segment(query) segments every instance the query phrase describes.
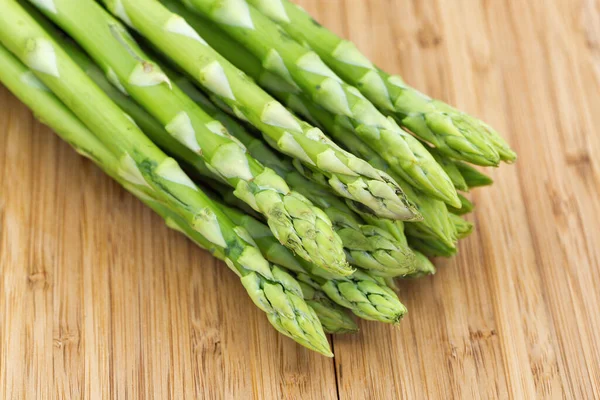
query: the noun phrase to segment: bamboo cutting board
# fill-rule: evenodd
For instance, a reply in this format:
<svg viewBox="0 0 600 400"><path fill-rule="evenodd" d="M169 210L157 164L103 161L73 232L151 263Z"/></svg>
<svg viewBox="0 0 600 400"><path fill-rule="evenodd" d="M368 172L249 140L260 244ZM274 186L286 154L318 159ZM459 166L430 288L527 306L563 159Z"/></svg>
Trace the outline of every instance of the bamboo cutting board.
<svg viewBox="0 0 600 400"><path fill-rule="evenodd" d="M503 133L519 153L519 163L492 171L496 185L472 193L478 210L470 217L477 225L477 232L462 243L457 259L437 261L437 276L401 285L401 297L411 312L398 328L363 321L360 334L332 338L335 360L323 358L278 335L243 292L238 280L226 267L163 225L162 221L33 119L29 111L0 86L0 399L47 398L243 398L383 399L600 398L600 133L600 3L596 0L301 0L302 4L326 25L354 41L384 69L401 72L410 84L485 119Z"/></svg>

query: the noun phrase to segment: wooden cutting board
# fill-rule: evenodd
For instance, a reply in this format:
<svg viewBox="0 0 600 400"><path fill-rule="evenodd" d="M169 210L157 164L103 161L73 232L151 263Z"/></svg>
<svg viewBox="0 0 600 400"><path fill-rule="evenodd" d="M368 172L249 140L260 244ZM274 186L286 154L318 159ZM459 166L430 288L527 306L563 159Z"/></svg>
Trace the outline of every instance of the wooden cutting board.
<svg viewBox="0 0 600 400"><path fill-rule="evenodd" d="M332 338L335 359L326 359L305 350L277 334L243 292L240 283L226 267L163 225L162 221L33 119L31 113L1 86L0 91L0 393L1 399L44 398L225 398L387 399L456 398L600 398L600 89L600 4L594 0L301 0L302 4L327 26L350 38L385 69L400 72L410 84L483 118L502 132L521 155L517 164L490 171L497 184L472 194L478 210L469 218L477 224L477 232L461 244L459 258L437 261L437 276L401 285L401 297L411 312L399 327L361 322L360 334Z"/></svg>

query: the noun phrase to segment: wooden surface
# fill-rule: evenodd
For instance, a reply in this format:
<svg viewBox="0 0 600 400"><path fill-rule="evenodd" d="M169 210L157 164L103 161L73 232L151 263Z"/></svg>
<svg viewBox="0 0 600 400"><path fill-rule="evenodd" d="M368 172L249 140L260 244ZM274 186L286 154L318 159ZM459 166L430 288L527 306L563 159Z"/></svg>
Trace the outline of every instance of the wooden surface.
<svg viewBox="0 0 600 400"><path fill-rule="evenodd" d="M33 119L29 111L0 86L0 398L159 398L312 398L316 399L461 398L562 398L583 399L600 398L600 104L600 4L595 0L305 0L301 3L332 29L354 40L384 68L400 72L413 85L485 119L503 133L521 155L517 164L492 171L496 185L475 192L477 232L462 244L459 258L439 262L436 277L402 285L402 298L411 312L398 328L363 322L359 335L333 338L334 361L312 354L277 334L244 294L238 280L227 268L163 225L162 221Z"/></svg>

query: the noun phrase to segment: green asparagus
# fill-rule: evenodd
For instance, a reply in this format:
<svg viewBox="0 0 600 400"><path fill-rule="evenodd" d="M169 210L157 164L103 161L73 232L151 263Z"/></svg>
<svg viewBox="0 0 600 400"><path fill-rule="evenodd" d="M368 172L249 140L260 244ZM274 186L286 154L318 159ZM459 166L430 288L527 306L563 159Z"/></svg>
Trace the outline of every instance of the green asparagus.
<svg viewBox="0 0 600 400"><path fill-rule="evenodd" d="M348 260L352 264L370 271L375 275L387 277L394 276L402 276L416 272L414 256L407 244L399 241L384 229L371 225L364 224L353 212L349 207L334 196L307 180L297 172L290 172L284 177L290 186L304 195L320 206L331 219L338 234L341 238L347 253ZM371 217L378 220L378 217Z"/></svg>
<svg viewBox="0 0 600 400"><path fill-rule="evenodd" d="M107 78L142 105L165 128L151 131L167 138L173 137L190 150L187 154L194 159L194 166L203 160L211 171L235 188L235 194L265 216L270 227L280 241L302 257L343 276L353 272L346 262L340 238L336 235L327 216L303 197L290 190L284 180L250 156L242 145L231 137L222 125L207 114L181 91L155 63L146 56L119 22L91 0L53 0L56 13L42 7L42 11L79 42L105 71Z"/></svg>
<svg viewBox="0 0 600 400"><path fill-rule="evenodd" d="M317 284L313 286L304 282L299 282L304 295L305 300L310 307L315 311L326 333L335 334L355 333L359 331L358 327L354 321L342 307L338 305L328 298Z"/></svg>
<svg viewBox="0 0 600 400"><path fill-rule="evenodd" d="M274 90L275 94L294 110L305 118L321 126L355 154L367 160L376 168L389 172L396 181L402 182L401 178L390 171L386 163L376 153L350 133L337 133L346 130L345 125L337 123L332 114L317 106L301 95L292 95ZM170 0L161 0L175 11L185 16L187 21L195 28L202 29L203 36L219 51L231 56L239 66L243 67L251 76L259 81L278 79L272 74L264 71L259 62L251 55L244 55L244 50L237 47L228 40L222 35L215 35L213 31L202 27L197 16L192 15L181 6L176 4ZM423 221L418 223L425 229L449 245L453 247L454 235L454 226L449 222L446 206L441 202L420 194L405 183L402 187L405 193L410 195L409 200L416 205L423 217ZM244 141L227 122L222 121L239 140ZM262 158L260 160L271 168L277 171L278 167ZM353 204L353 209L357 209L359 204ZM244 142L249 149L250 143ZM278 83L275 87L282 87ZM268 79L264 76L273 76ZM312 178L316 175L311 173ZM304 171L311 172L305 168Z"/></svg>
<svg viewBox="0 0 600 400"><path fill-rule="evenodd" d="M201 241L225 259L228 266L236 272L256 305L267 313L270 322L281 332L307 347L328 356L332 356L324 333L315 313L304 301L301 286L288 274L264 260L257 249L238 235L239 230L196 188L193 202L167 204L164 200L174 194L163 195L161 191L172 190L165 184L163 189L142 182L140 172L135 176L139 179L131 180L131 174L124 174L123 164L118 145L111 142L112 137L102 132L103 127L94 123L84 111L79 112L95 130L96 136L50 91L49 87L62 95L63 101L74 98L68 96L69 84L76 83L80 93L86 93L86 99L101 100L105 113L118 108L102 95L69 60L59 47L12 1L2 0L1 5L3 12L0 18L0 65L0 80L44 121L79 152L93 160L110 175L169 221L179 221L188 227L187 234ZM188 207L201 203L205 206L192 225L178 213L170 209ZM140 152L160 154L158 150L153 150L150 145L136 147ZM142 136L131 126L128 133L139 142L143 142ZM22 62L29 64L29 70L2 45L8 46L22 58ZM84 110L85 106L74 101L67 103L77 110ZM36 53L41 45L45 50L42 58Z"/></svg>
<svg viewBox="0 0 600 400"><path fill-rule="evenodd" d="M469 189L477 187L487 186L493 184L493 179L478 170L470 165L462 162L456 162L457 169L459 170L463 177Z"/></svg>
<svg viewBox="0 0 600 400"><path fill-rule="evenodd" d="M351 264L367 269L378 275L385 276L398 276L413 273L414 261L412 254L406 243L401 243L384 231L374 226L365 225L345 204L330 193L306 179L296 172L288 161L281 158L268 148L263 141L253 136L242 126L210 102L205 95L190 85L186 79L180 76L176 80L189 96L204 105L204 109L214 118L222 122L234 136L248 148L250 154L265 165L273 169L285 179L292 189L306 197L324 211L334 223L334 229L341 238ZM379 217L369 215L374 219Z"/></svg>
<svg viewBox="0 0 600 400"><path fill-rule="evenodd" d="M474 225L470 222L464 219L459 216L454 214L450 214L451 219L455 226L457 233L458 239L463 239L469 236L473 231Z"/></svg>
<svg viewBox="0 0 600 400"><path fill-rule="evenodd" d="M452 213L453 214L460 215L464 215L472 212L475 208L475 206L471 201L461 194L459 194L459 198L460 198L462 204L461 208L455 208L448 206L448 211Z"/></svg>
<svg viewBox="0 0 600 400"><path fill-rule="evenodd" d="M468 191L468 187L466 183L464 178L458 169L454 160L451 159L443 153L438 150L437 148L433 148L429 146L426 146L436 161L444 170L451 180L457 190L462 191ZM460 200L460 194L458 194L459 198Z"/></svg>
<svg viewBox="0 0 600 400"><path fill-rule="evenodd" d="M447 206L441 201L432 198L417 191L390 170L388 164L375 152L350 132L342 133L346 130L344 125L340 124L324 109L315 105L300 95L281 95L287 98L286 103L294 110L305 117L316 120L337 140L351 151L367 161L376 168L389 173L391 177L401 185L407 197L415 206L422 218L420 221L410 222L411 225L417 225L423 230L429 232L431 236L435 237L452 247L455 236L454 228L449 219ZM389 227L400 221L380 221L376 223L374 218L362 213L367 223L381 227L382 223ZM348 203L354 211L362 211L358 204Z"/></svg>
<svg viewBox="0 0 600 400"><path fill-rule="evenodd" d="M416 279L431 275L435 275L436 271L435 265L422 253L418 251L413 250L419 266L419 272L416 273L409 276L403 277L406 278Z"/></svg>
<svg viewBox="0 0 600 400"><path fill-rule="evenodd" d="M408 311L396 294L411 283L395 280L419 278L437 273L430 258L456 256L459 241L473 233L474 225L463 216L475 208L464 192L493 182L479 167L515 162L516 154L490 126L437 100L428 97L376 67L352 44L319 25L304 10L287 0L0 0L0 82L32 109L35 116L55 130L57 134L165 220L167 224L225 263L238 277L248 296L266 315L273 327L303 346L329 357L333 356L325 333L351 333L359 331L353 316L396 325Z"/></svg>
<svg viewBox="0 0 600 400"><path fill-rule="evenodd" d="M346 119L353 132L377 151L397 173L416 187L451 204L457 205L456 191L449 178L418 140L401 129L391 118L387 118L376 109L374 105L353 87L345 83L321 61L318 55L292 40L275 24L243 0L230 1L214 0L190 0L185 3L192 9L211 21L228 34L257 58L266 69L286 80L292 85L300 89L315 102L337 116ZM203 22L204 29L200 32L210 44L210 36L205 33L209 25ZM236 18L243 18L248 24L235 23Z"/></svg>
<svg viewBox="0 0 600 400"><path fill-rule="evenodd" d="M265 226L258 221L230 207L221 205L223 211L238 225L244 227L246 231L269 260L295 272L297 279L314 287L315 282L326 293L329 298L338 304L349 309L359 317L366 319L389 323L398 323L406 312L406 308L399 302L397 295L386 286L385 282L365 271L357 270L352 276L337 279L321 271L306 261L296 257L288 250L279 244Z"/></svg>
<svg viewBox="0 0 600 400"><path fill-rule="evenodd" d="M413 250L421 253L428 257L452 257L456 255L458 251L457 251L456 247L450 247L444 243L438 240L430 238L424 238L417 236L412 236L411 232L407 232L407 238L410 245Z"/></svg>
<svg viewBox="0 0 600 400"><path fill-rule="evenodd" d="M352 42L343 39L319 24L305 11L288 0L247 0L263 13L276 22L295 40L306 45L318 54L329 67L350 84L356 87L384 113L392 116L402 125L424 140L428 141L450 157L481 165L497 165L500 159L511 163L516 159L516 155L499 135L486 124L439 101L430 98L407 85L399 76L393 76L376 67Z"/></svg>
<svg viewBox="0 0 600 400"><path fill-rule="evenodd" d="M215 95L235 111L240 118L247 120L262 132L272 145L288 155L299 158L308 166L323 172L328 176L328 183L340 195L363 203L377 214L394 219L409 219L414 215L411 206L398 197L402 190L387 175L378 171L362 160L338 148L319 130L294 116L218 53L208 46L200 36L180 17L172 13L155 0L130 0L110 1L105 1L109 9L141 34L160 51L171 59L205 89Z"/></svg>
<svg viewBox="0 0 600 400"><path fill-rule="evenodd" d="M353 320L343 308L330 300L319 287L307 287L306 283L298 281L303 297L305 301L315 313L321 324L325 333L337 334L357 332L358 328ZM177 230L184 234L191 240L200 247L210 251L212 255L221 260L226 262L226 256L219 249L214 247L211 243L204 240L194 230L175 214L163 209L162 210L151 203L149 205L160 215L166 220L168 226L173 229ZM275 243L287 252L290 252L286 248L279 244L267 227L264 227Z"/></svg>

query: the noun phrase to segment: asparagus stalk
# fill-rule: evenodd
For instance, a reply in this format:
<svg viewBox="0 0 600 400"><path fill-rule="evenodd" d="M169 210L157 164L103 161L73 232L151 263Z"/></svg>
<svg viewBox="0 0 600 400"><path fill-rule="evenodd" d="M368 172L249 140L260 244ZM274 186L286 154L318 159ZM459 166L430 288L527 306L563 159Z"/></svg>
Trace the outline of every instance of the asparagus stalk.
<svg viewBox="0 0 600 400"><path fill-rule="evenodd" d="M452 247L455 239L455 233L453 225L450 221L446 204L421 193L414 189L391 170L386 162L375 152L350 132L347 132L345 126L335 119L324 109L315 105L301 95L287 95L281 94L282 98L286 98L285 103L304 117L316 120L338 141L355 154L366 160L376 168L389 173L402 187L407 197L416 207L419 213L424 218L420 221L410 222L409 225L414 225ZM385 224L387 230L394 234L394 225L403 225L397 221L386 221L370 217L365 213L361 213L362 217L370 224L381 227ZM352 209L360 212L361 208L356 204L349 203Z"/></svg>
<svg viewBox="0 0 600 400"><path fill-rule="evenodd" d="M163 196L158 190L139 180L132 181L129 175L123 173L122 158L114 154L110 142L99 127L95 132L96 136L37 78L36 74L58 90L63 85L53 84L55 80L76 81L80 90L91 98L102 98L84 78L83 73L75 68L65 55L35 24L14 2L2 0L1 4L3 12L0 22L0 40L23 57L23 62L29 63L35 74L9 52L4 46L0 45L0 81L26 104L63 139L68 142L80 153L91 159L126 188L168 220L188 227L186 233L224 258L228 265L238 275L251 298L260 309L267 313L268 318L275 328L304 346L328 356L332 356L325 336L315 313L304 301L301 287L291 276L279 268L268 263L253 246L242 239L236 231L236 227L226 218L212 202L196 189L195 197L206 206L198 216L212 216L213 222L196 220L194 226L172 209L186 207L181 203L166 204L164 198L173 195ZM46 58L53 54L59 62L44 61L34 55L40 44L52 45L53 53L46 52ZM104 98L102 110L108 112L115 109L108 100ZM53 77L48 71L57 71L62 78ZM73 107L79 109L85 108L74 100ZM141 137L132 127L129 134ZM215 240L219 230L222 236L219 240ZM25 50L17 44L26 44ZM49 74L52 78L44 79ZM48 69L50 65L57 68Z"/></svg>
<svg viewBox="0 0 600 400"><path fill-rule="evenodd" d="M467 214L471 212L475 209L475 206L471 201L461 194L459 194L459 198L460 198L462 204L461 208L455 208L448 206L448 211L452 213L453 214L459 215L463 215Z"/></svg>
<svg viewBox="0 0 600 400"><path fill-rule="evenodd" d="M205 89L215 95L237 113L239 117L247 120L262 132L272 145L288 155L301 159L306 165L327 174L329 184L340 195L363 203L376 214L395 219L411 219L414 215L412 207L401 198L402 191L388 175L376 170L365 162L340 149L319 130L297 118L206 44L202 38L180 17L172 13L155 0L115 1L105 1L112 12L139 32L160 51L171 59ZM56 0L58 4L70 3L76 0ZM65 12L64 7L56 5L60 15ZM76 3L87 3L92 0L83 0Z"/></svg>
<svg viewBox="0 0 600 400"><path fill-rule="evenodd" d="M349 309L360 318L389 323L398 323L406 312L406 308L400 303L396 294L387 287L384 280L359 269L351 276L338 279L323 272L304 260L294 256L290 251L277 242L263 224L253 218L227 206L221 205L223 211L237 224L243 227L268 259L290 270L295 272L297 279L314 287L318 285L328 297L336 303Z"/></svg>
<svg viewBox="0 0 600 400"><path fill-rule="evenodd" d="M207 114L192 100L187 97L150 58L146 56L118 21L92 0L55 0L53 4L56 12L41 8L43 12L77 40L103 69L108 79L143 106L165 128L148 131L163 138L163 143L173 137L190 150L187 154L196 166L202 161L216 175L235 188L235 195L264 215L271 229L280 241L302 257L341 276L351 274L352 270L346 262L340 238L335 233L327 216L303 197L290 190L284 180L271 170L263 166L247 153L246 149L228 133L222 125Z"/></svg>
<svg viewBox="0 0 600 400"><path fill-rule="evenodd" d="M228 115L213 104L184 77L179 76L176 81L190 97L203 104L204 108L212 117L221 121L236 138L246 146L254 157L265 165L273 169L285 179L292 189L305 196L324 211L334 223L334 229L341 238L351 264L368 270L376 275L385 276L399 276L413 273L414 267L414 259L405 239L401 242L382 229L372 225L365 225L363 220L357 217L349 207L329 192L309 181L294 170L290 162L281 158L268 148L263 141L253 136L242 126ZM367 213L368 217L375 220L380 218ZM219 191L223 197L228 194Z"/></svg>
<svg viewBox="0 0 600 400"><path fill-rule="evenodd" d="M189 97L200 103L211 116L224 124L230 132L248 148L251 155L261 162L279 173L293 190L303 195L315 204L319 205L334 223L334 230L339 235L346 250L347 257L351 264L372 271L375 275L388 276L400 276L414 273L414 260L412 254L405 240L402 244L385 231L377 227L362 224L347 206L330 193L318 188L294 171L290 163L281 159L270 150L261 140L252 136L238 123L210 102L203 93L199 92L186 78L167 70L169 77L181 87ZM219 187L215 189L224 197L230 197L230 191Z"/></svg>
<svg viewBox="0 0 600 400"><path fill-rule="evenodd" d="M450 157L481 165L497 165L500 159L509 162L514 162L517 156L495 130L477 119L459 111L440 101L432 99L410 87L398 75L391 75L378 68L349 41L343 39L319 24L305 11L288 0L247 0L264 14L276 22L292 37L299 42L305 44L318 54L329 67L350 84L356 87L384 113L392 116L403 126L421 138L431 143L442 152Z"/></svg>
<svg viewBox="0 0 600 400"><path fill-rule="evenodd" d="M71 56L102 89L125 111L147 132L151 132L150 137L171 154L191 165L202 174L206 176L213 176L201 159L197 155L170 136L154 118L143 110L134 102L110 84L95 64L74 44L63 38L58 37L58 32L53 32L55 38L63 40L59 41L64 48L68 48ZM356 234L351 236L348 233L349 228L342 231L344 235L341 242L353 246L352 252L361 260L371 261L368 265L370 266L374 264L382 269L387 267L383 264L377 264L377 257L390 264L390 257L380 253L385 251L398 255L398 251L393 252L393 243L386 243L384 239L372 236L368 239L365 235L362 242L356 239ZM204 105L212 110L211 117L219 116L219 110L205 98L201 98L202 94L189 88L190 81L172 72L168 76L174 81L188 86L187 93L191 93L195 101L201 100ZM378 245L388 244L387 248L380 250L373 246L368 247L364 246L356 251L357 243L365 243L369 240ZM221 119L228 122L227 126L239 130L244 130L241 126L221 114ZM387 268L395 275L403 275L407 269L398 270L395 263ZM367 251L372 249L374 254L370 255ZM355 265L367 265L366 261ZM368 232L373 232L367 227L363 227ZM224 195L231 194L231 191L226 191ZM46 26L46 30L53 28L50 26ZM406 256L400 260L406 262ZM355 240L348 240L349 235Z"/></svg>
<svg viewBox="0 0 600 400"><path fill-rule="evenodd" d="M462 162L456 162L456 166L459 171L462 175L469 189L477 187L487 186L493 184L493 179L478 170L470 165Z"/></svg>
<svg viewBox="0 0 600 400"><path fill-rule="evenodd" d="M274 93L291 108L303 117L310 121L323 127L339 141L357 155L367 160L376 168L384 170L389 173L395 181L403 182L401 178L395 174L381 157L352 134L346 130L346 125L333 117L331 113L315 105L300 94L294 95L280 89L286 86L285 82L277 76L263 69L257 59L222 34L215 34L215 30L205 28L211 24L208 20L204 25L200 16L192 15L182 5L169 0L162 0L169 8L185 17L188 22L196 29L219 51L224 54L256 80L267 85L271 84ZM422 228L452 247L455 235L453 226L449 220L446 206L441 202L428 197L412 189L405 181L401 186L409 196L409 200L414 203L423 217L423 221L418 223ZM235 128L230 127L231 123L217 117L222 121L238 139L240 139L250 150L251 144L245 141ZM305 168L300 172L310 176L312 180L319 181L318 174ZM274 170L279 171L278 166L268 162L263 158L259 159ZM361 208L358 203L351 203L354 210ZM258 154L251 150L252 154L258 158ZM324 183L327 179L323 177L320 181Z"/></svg>
<svg viewBox="0 0 600 400"><path fill-rule="evenodd" d="M186 2L190 8L215 24L260 60L264 67L301 90L315 102L335 115L346 119L354 132L358 136L381 155L397 173L416 187L451 204L457 205L456 192L449 178L417 139L405 132L391 119L386 117L355 88L345 83L321 61L317 54L290 39L279 27L243 0L236 1L206 0L191 0ZM210 26L204 22L202 33L210 44L210 37L203 32ZM240 16L248 23L240 24L235 22Z"/></svg>

